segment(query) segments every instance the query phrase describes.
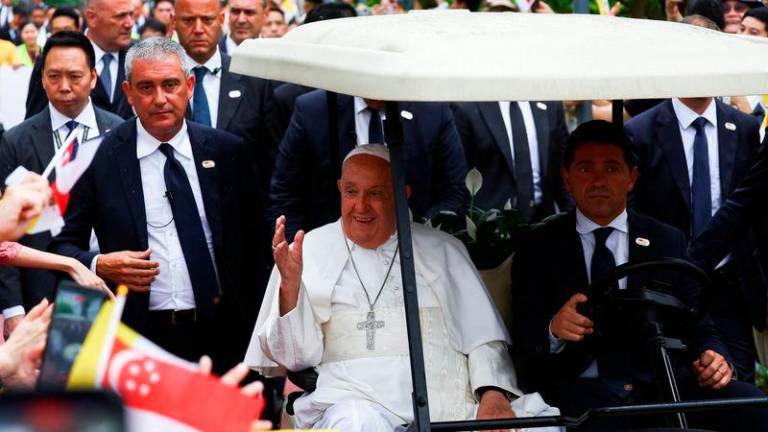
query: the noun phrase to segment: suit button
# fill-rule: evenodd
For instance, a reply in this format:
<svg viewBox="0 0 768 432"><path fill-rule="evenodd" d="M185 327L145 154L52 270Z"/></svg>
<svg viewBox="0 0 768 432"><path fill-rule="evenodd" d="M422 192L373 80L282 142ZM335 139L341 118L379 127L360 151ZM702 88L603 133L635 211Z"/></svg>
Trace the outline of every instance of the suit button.
<svg viewBox="0 0 768 432"><path fill-rule="evenodd" d="M213 303L214 305L218 305L220 303L221 297L219 296L215 296L213 299Z"/></svg>

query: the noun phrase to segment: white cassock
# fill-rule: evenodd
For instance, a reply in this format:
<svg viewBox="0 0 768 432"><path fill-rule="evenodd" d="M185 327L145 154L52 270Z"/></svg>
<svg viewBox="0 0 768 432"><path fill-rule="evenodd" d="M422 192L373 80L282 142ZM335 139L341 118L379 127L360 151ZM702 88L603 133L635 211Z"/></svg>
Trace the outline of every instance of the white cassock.
<svg viewBox="0 0 768 432"><path fill-rule="evenodd" d="M411 396L412 386L401 277L398 253L381 295L374 308L376 325L365 327L369 307L364 288L372 302L382 285L396 250L397 238L395 234L377 249L365 249L346 239L363 284L350 261L340 220L309 232L304 241L304 268L297 307L283 316L279 315L279 271L273 270L245 360L246 365L268 376L283 375L286 369L296 371L315 366L319 376L315 391L298 399L293 405L298 428L335 428L342 431L387 431L413 420ZM559 415L559 410L546 404L538 394L522 395L516 384L516 376L508 353L509 335L463 245L455 238L423 225L412 224L414 255L431 420L436 421L474 419L477 408L475 390L487 386L498 387L520 397L511 404L518 416Z"/></svg>

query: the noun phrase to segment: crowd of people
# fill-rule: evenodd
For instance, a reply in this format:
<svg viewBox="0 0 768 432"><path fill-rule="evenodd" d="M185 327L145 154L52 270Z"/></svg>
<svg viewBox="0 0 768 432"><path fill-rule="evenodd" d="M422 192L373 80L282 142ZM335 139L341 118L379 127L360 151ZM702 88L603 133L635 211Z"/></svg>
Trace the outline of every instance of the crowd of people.
<svg viewBox="0 0 768 432"><path fill-rule="evenodd" d="M170 353L192 361L211 355L214 370L235 386L244 376L243 361L274 404L265 416L278 424L285 372L304 393L289 406L299 427L362 431L391 430L412 420L411 379L400 270L389 154L385 144L385 102L237 74L230 70L232 52L247 39L281 37L292 28L321 20L403 12L397 1L374 5L304 1L299 9L265 0L89 0L81 9L2 0L0 15L0 64L32 67L24 122L1 133L0 180L22 166L32 172L18 185L5 187L0 204L0 303L7 341L0 345L0 378L6 388L32 388L52 311L50 304L58 281L67 277L110 295L118 284L130 288L123 321ZM753 330L765 331L768 293L764 191L766 149L761 146L766 108L762 95L625 101L625 127L610 124L610 104L593 100L575 121L572 102L510 101L400 104L413 117L404 123L405 173L431 410L433 420L581 414L590 408L658 400L652 358L622 325L606 327L594 317L590 284L624 263L671 257L694 261L707 272L713 283L705 287L684 276L659 271L615 281L615 290L630 290L653 282L695 311L680 330L688 350L674 353L672 363L684 399L712 399L761 395L754 384L757 359ZM464 178L474 167L487 184L471 200L481 209L514 208L532 228L515 247L509 305L495 305L462 242L422 223L442 214L464 215L470 201ZM24 233L49 200L49 182L40 175L73 130L85 138L104 137L92 163L71 192L61 233ZM687 5L667 0L668 20L755 37L768 37L768 9L757 0L696 0ZM768 408L740 408L721 415L692 414L691 423L715 430L768 431ZM415 9L459 8L509 13L521 9L510 1L414 1ZM636 420L612 418L590 424L591 431L639 425ZM496 309L503 306L514 310L512 322L505 322ZM553 13L545 1L534 2L533 13Z"/></svg>

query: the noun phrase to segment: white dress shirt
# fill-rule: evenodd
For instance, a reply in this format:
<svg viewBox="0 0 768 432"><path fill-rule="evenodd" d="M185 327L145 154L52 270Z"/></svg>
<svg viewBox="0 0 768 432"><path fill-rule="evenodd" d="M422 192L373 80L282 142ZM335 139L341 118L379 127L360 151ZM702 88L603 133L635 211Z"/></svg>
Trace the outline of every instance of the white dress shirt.
<svg viewBox="0 0 768 432"><path fill-rule="evenodd" d="M190 58L188 64L192 65L188 72L194 74L194 67L203 66L210 72L206 74L203 80L203 86L209 106L211 124L214 129L217 125L218 114L219 96L221 83L222 65L221 56L218 47L212 57L202 65Z"/></svg>
<svg viewBox="0 0 768 432"><path fill-rule="evenodd" d="M696 130L692 123L699 117L703 117L709 121L705 127L705 133L708 145L708 154L710 177L711 201L711 210L713 215L719 208L721 204L721 189L719 165L719 148L717 124L716 106L714 98L705 111L700 115L682 103L675 97L672 101L673 109L678 120L688 172L689 184L692 184L693 178L694 148L693 149Z"/></svg>
<svg viewBox="0 0 768 432"><path fill-rule="evenodd" d="M231 35L227 35L226 39L225 40L225 44L227 49L227 53L231 56L238 45L231 37Z"/></svg>
<svg viewBox="0 0 768 432"><path fill-rule="evenodd" d="M65 125L68 121L73 120L78 122L77 130L87 129L83 133L84 139L95 137L101 134L96 121L95 114L92 104L90 100L86 106L77 117L73 119L68 117L60 112L49 102L50 118L53 132L54 152L64 143L69 130ZM21 305L16 305L2 310L3 319L9 319L16 316L25 315L25 308ZM92 251L94 247L93 241L95 237L92 232L91 239ZM98 251L98 244L94 246Z"/></svg>
<svg viewBox="0 0 768 432"><path fill-rule="evenodd" d="M366 103L362 97L354 97L355 127L356 139L357 145L369 144L368 140L369 134L369 129L371 114ZM378 113L382 121L382 132L384 132L383 127L384 123L383 122L386 118L384 110L380 110Z"/></svg>
<svg viewBox="0 0 768 432"><path fill-rule="evenodd" d="M105 55L112 55L112 60L110 63L109 67L111 79L111 93L109 96L110 101L113 101L116 86L122 84L117 82L119 56L117 52L109 53L101 49L96 43L92 41L95 57L95 66L98 76L101 77L104 66L102 59Z"/></svg>
<svg viewBox="0 0 768 432"><path fill-rule="evenodd" d="M534 201L536 205L540 204L542 200L541 173L538 149L538 142L534 119L529 101L518 101L517 103L520 109L525 126L527 137L532 170L534 191ZM510 101L500 101L499 104L507 135L510 145L510 150L513 162L515 155L511 120L510 115Z"/></svg>
<svg viewBox="0 0 768 432"><path fill-rule="evenodd" d="M0 6L0 27L10 24L10 23L13 19L13 17L12 6L8 6L2 5L4 6Z"/></svg>
<svg viewBox="0 0 768 432"><path fill-rule="evenodd" d="M60 112L49 102L49 107L51 123L54 137L54 151L58 150L65 141L68 134L66 123L72 120L78 122L77 131L83 130L83 139L93 138L101 134L98 127L92 103L89 98L88 103L78 116L73 119L68 117Z"/></svg>
<svg viewBox="0 0 768 432"><path fill-rule="evenodd" d="M592 283L591 263L595 248L595 241L594 230L605 227L615 228L606 239L606 246L612 253L616 266L627 263L629 258L627 213L626 209L606 226L602 226L594 222L581 213L579 209L576 209L576 230L579 235L582 246L588 283ZM550 330L550 352L558 353L563 350L567 342L554 336ZM597 364L594 360L582 374L581 378L596 378L599 372ZM618 289L626 289L627 277L618 280Z"/></svg>

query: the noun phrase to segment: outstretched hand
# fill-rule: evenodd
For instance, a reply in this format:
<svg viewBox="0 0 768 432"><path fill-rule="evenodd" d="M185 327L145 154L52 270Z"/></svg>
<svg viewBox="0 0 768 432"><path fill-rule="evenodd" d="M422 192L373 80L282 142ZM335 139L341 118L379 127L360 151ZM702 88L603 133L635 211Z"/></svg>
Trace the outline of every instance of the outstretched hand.
<svg viewBox="0 0 768 432"><path fill-rule="evenodd" d="M280 313L283 315L295 308L298 299L298 295L303 267L303 246L304 232L300 230L296 233L293 243L289 244L285 236L285 228L286 220L285 216L280 216L276 221L276 227L272 242L274 260L281 277L280 292Z"/></svg>

